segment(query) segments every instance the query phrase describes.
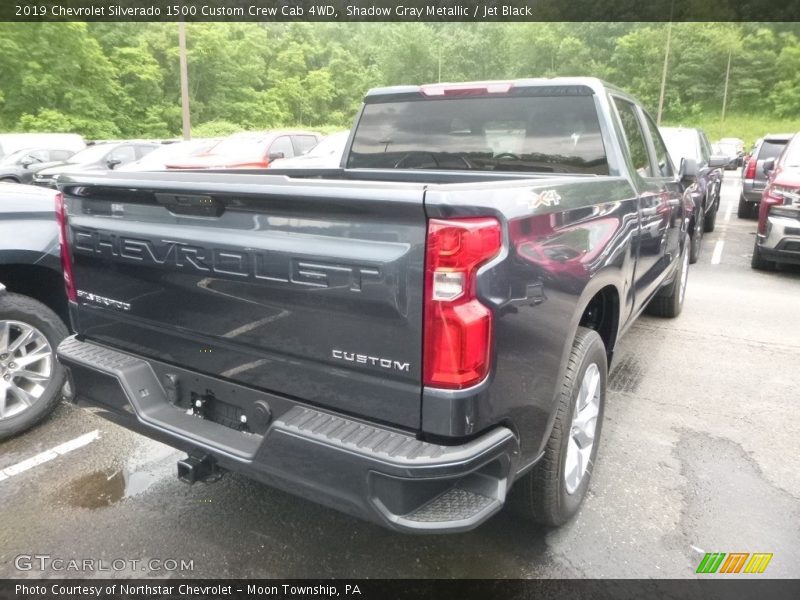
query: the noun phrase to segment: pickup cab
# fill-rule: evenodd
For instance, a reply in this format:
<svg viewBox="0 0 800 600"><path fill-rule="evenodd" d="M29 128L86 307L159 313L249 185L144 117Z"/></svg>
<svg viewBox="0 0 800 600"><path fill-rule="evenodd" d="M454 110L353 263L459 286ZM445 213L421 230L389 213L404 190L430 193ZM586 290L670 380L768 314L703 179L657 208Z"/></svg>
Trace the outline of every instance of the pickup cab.
<svg viewBox="0 0 800 600"><path fill-rule="evenodd" d="M58 212L74 335L58 346L59 359L69 368L76 401L133 430L188 452L177 471L186 482L208 479L227 469L402 532L453 532L475 528L508 503L538 522L559 526L576 513L587 490L598 451L608 371L618 339L644 309L671 318L681 312L688 271L687 219L681 177L676 173L652 118L626 93L592 78L560 78L381 88L367 93L338 169L144 173L79 173L59 177Z"/></svg>

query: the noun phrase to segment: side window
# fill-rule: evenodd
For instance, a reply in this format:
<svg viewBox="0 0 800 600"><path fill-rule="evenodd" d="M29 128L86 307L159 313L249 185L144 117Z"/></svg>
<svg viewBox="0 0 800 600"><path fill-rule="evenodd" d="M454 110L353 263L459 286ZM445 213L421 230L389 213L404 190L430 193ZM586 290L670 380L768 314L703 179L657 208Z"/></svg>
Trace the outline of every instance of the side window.
<svg viewBox="0 0 800 600"><path fill-rule="evenodd" d="M141 146L136 146L135 151L136 151L137 159L139 159L145 156L154 150L155 150L156 146L148 145L139 145Z"/></svg>
<svg viewBox="0 0 800 600"><path fill-rule="evenodd" d="M119 160L121 165L136 160L136 156L134 147L130 145L123 145L111 151L111 153L107 156L107 160Z"/></svg>
<svg viewBox="0 0 800 600"><path fill-rule="evenodd" d="M305 135L298 135L294 137L294 141L295 151L297 155L302 154L308 151L312 148L317 144L317 139L315 136Z"/></svg>
<svg viewBox="0 0 800 600"><path fill-rule="evenodd" d="M644 136L633 104L624 100L617 98L612 98L618 111L634 168L641 177L651 177L653 176Z"/></svg>
<svg viewBox="0 0 800 600"><path fill-rule="evenodd" d="M280 136L270 146L268 154L282 153L284 158L289 158L294 156L294 152L291 140L288 136Z"/></svg>
<svg viewBox="0 0 800 600"><path fill-rule="evenodd" d="M674 174L672 164L667 149L655 124L650 116L645 113L645 123L649 130L656 154L658 168L660 177L672 177Z"/></svg>
<svg viewBox="0 0 800 600"><path fill-rule="evenodd" d="M74 153L70 151L64 150L56 150L50 152L50 159L54 161L64 161L71 157Z"/></svg>
<svg viewBox="0 0 800 600"><path fill-rule="evenodd" d="M37 162L46 162L50 160L50 152L47 150L35 150L30 152L27 156L33 159Z"/></svg>
<svg viewBox="0 0 800 600"><path fill-rule="evenodd" d="M701 149L701 154L705 163L709 163L711 154L712 154L710 144L704 132L699 133Z"/></svg>

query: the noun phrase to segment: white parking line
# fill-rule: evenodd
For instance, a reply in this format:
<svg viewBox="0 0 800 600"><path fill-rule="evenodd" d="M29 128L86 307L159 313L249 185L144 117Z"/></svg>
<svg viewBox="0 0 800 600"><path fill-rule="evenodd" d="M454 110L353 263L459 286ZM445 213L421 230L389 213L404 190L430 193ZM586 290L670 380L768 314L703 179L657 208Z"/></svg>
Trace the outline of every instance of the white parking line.
<svg viewBox="0 0 800 600"><path fill-rule="evenodd" d="M90 444L99 437L99 430L95 430L79 437L59 445L18 463L0 470L0 481L2 481L19 474L32 468L50 461L58 457Z"/></svg>
<svg viewBox="0 0 800 600"><path fill-rule="evenodd" d="M724 215L724 221L729 222L732 214L733 207L733 203L729 202L730 203L727 203L726 209Z"/></svg>
<svg viewBox="0 0 800 600"><path fill-rule="evenodd" d="M714 250L712 256L711 260L711 264L720 264L722 253L724 246L724 240L720 240L716 242Z"/></svg>

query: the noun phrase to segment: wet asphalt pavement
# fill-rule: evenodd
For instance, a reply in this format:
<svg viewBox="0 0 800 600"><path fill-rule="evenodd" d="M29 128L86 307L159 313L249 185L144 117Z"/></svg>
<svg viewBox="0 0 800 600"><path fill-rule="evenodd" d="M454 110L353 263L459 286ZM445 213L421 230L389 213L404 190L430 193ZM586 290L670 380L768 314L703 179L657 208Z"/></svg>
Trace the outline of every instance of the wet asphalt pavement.
<svg viewBox="0 0 800 600"><path fill-rule="evenodd" d="M545 530L524 524L504 512L474 532L447 536L412 536L393 533L232 474L211 485L185 486L174 477L178 452L129 432L73 406L64 405L41 426L16 439L0 444L0 470L95 430L96 440L0 482L0 578L53 576L336 577L692 577L705 552L767 552L775 554L763 576L800 578L800 392L797 379L800 362L800 268L760 274L749 267L756 221L737 219L738 172L728 171L715 233L707 234L699 262L691 268L684 312L676 321L642 317L619 344L612 376L600 451L589 496L577 518L559 530ZM102 560L107 569L116 558L127 562L120 571L98 573L17 568L19 554ZM150 559L192 561L193 568L172 572L173 563L147 564Z"/></svg>

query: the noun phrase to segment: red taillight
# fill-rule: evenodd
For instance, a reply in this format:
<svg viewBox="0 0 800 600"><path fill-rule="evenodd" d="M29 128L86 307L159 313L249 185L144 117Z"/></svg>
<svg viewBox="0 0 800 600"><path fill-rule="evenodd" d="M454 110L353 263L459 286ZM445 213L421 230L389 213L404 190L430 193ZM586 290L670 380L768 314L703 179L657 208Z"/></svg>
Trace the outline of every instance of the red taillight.
<svg viewBox="0 0 800 600"><path fill-rule="evenodd" d="M55 206L56 218L59 229L60 251L63 276L68 299L73 302L77 302L77 295L74 283L70 253L68 231L67 214L63 194L58 193L55 198Z"/></svg>
<svg viewBox="0 0 800 600"><path fill-rule="evenodd" d="M757 161L755 156L751 156L748 160L746 168L745 177L747 179L754 179L756 174L756 165Z"/></svg>
<svg viewBox="0 0 800 600"><path fill-rule="evenodd" d="M763 192L759 208L758 234L766 235L767 217L772 206L784 204L784 198L776 194L771 183Z"/></svg>
<svg viewBox="0 0 800 600"><path fill-rule="evenodd" d="M446 220L431 219L428 223L425 276L424 385L457 389L470 386L482 380L488 373L490 364L492 331L492 313L476 296L476 274L479 267L498 254L502 245L501 225L495 218L466 218Z"/></svg>

